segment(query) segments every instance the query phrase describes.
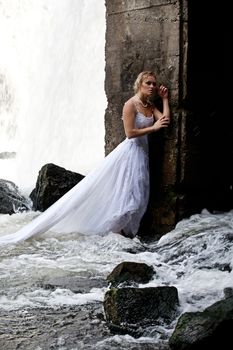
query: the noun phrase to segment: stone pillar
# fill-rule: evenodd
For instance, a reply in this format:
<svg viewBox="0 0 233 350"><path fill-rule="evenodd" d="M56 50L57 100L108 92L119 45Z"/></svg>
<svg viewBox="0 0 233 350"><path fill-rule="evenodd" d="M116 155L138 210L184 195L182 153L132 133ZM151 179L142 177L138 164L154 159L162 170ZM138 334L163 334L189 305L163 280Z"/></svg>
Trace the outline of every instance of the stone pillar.
<svg viewBox="0 0 233 350"><path fill-rule="evenodd" d="M230 103L231 96L232 44L230 26L230 9L208 0L205 8L200 7L200 3L194 0L106 0L106 81L105 86L108 103L105 117L106 135L106 155L125 137L121 117L123 104L133 94L132 87L137 74L144 70L156 71L158 83L166 84L170 92L170 102L172 114L172 122L169 130L165 130L149 135L150 149L151 193L148 209L143 219L140 231L141 235L159 236L171 230L179 220L205 208L211 211L221 210L226 211L233 208L233 171L232 160L233 148L232 137L233 121Z"/></svg>
<svg viewBox="0 0 233 350"><path fill-rule="evenodd" d="M180 165L181 159L182 126L183 112L179 108L180 102L186 90L186 86L181 84L186 82L185 60L187 55L186 28L186 2L159 0L127 0L106 0L106 82L105 86L108 103L105 117L106 135L106 155L125 138L121 117L123 104L133 93L132 88L134 81L139 73L144 70L152 70L157 73L158 84L164 83L169 87L172 113L172 123L169 129L150 136L151 189L151 196L148 209L141 226L141 234L160 235L172 229L176 223L178 196L176 189L178 178L181 174Z"/></svg>

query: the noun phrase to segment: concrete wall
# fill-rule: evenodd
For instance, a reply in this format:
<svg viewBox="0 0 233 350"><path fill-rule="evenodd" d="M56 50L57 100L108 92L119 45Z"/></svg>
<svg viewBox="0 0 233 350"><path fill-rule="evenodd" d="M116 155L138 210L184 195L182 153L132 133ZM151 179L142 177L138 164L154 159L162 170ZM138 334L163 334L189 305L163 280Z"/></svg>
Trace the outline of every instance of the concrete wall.
<svg viewBox="0 0 233 350"><path fill-rule="evenodd" d="M106 81L105 86L108 103L105 117L106 137L106 155L125 137L121 117L123 104L133 94L132 87L136 76L143 70L152 70L156 72L158 81L167 85L169 89L172 115L172 123L169 129L149 136L150 147L151 195L147 212L141 224L141 235L159 236L171 230L179 220L205 208L226 210L232 207L232 184L233 176L230 164L232 164L232 134L230 126L232 124L231 111L216 100L221 96L215 86L223 86L222 74L215 74L216 67L222 72L228 72L224 65L223 49L226 57L230 57L229 35L225 25L226 11L224 7L209 2L205 12L195 0L168 1L164 0L106 0ZM225 123L217 122L222 116L221 110L224 110ZM223 102L229 87L222 94ZM219 21L224 18L224 27ZM203 78L204 84L199 85ZM209 10L211 6L211 17Z"/></svg>
<svg viewBox="0 0 233 350"><path fill-rule="evenodd" d="M151 195L149 207L141 228L142 234L161 234L173 228L176 221L177 203L177 195L175 189L177 177L181 172L177 170L180 154L179 145L181 134L180 124L182 117L182 113L179 108L181 96L186 89L185 86L180 87L179 83L187 80L180 79L180 75L185 75L184 64L187 49L186 40L185 8L181 6L179 1L153 0L124 1L120 0L106 0L106 7L107 12L106 19L107 23L106 38L106 92L108 103L105 119L106 133L106 153L110 152L125 137L121 117L123 104L133 93L132 89L133 83L139 73L143 70L152 70L156 72L158 81L169 87L172 111L172 124L169 130L150 137L151 183Z"/></svg>

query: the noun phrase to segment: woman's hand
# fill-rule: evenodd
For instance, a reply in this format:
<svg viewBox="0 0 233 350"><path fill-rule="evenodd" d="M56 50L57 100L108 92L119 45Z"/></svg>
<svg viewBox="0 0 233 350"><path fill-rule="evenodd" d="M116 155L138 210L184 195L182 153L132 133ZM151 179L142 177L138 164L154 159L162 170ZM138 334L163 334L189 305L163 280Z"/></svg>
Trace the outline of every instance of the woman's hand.
<svg viewBox="0 0 233 350"><path fill-rule="evenodd" d="M168 98L168 91L167 87L163 86L165 85L160 85L160 86L157 90L158 95L163 99L166 98Z"/></svg>
<svg viewBox="0 0 233 350"><path fill-rule="evenodd" d="M161 129L161 128L165 128L169 126L170 120L171 119L166 116L163 116L157 120L153 125L154 132L155 131L157 131Z"/></svg>

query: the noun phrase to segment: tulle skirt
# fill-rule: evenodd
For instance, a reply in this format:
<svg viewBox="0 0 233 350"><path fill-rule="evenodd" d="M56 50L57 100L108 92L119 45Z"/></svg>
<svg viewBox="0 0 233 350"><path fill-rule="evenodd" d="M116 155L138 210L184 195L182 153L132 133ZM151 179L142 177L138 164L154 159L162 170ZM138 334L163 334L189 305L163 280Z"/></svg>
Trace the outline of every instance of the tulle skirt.
<svg viewBox="0 0 233 350"><path fill-rule="evenodd" d="M119 232L122 230L127 233L135 236L138 231L141 219L147 207L149 195L148 145L147 144L147 136L138 138L126 139L113 150L110 154L105 157L101 163L82 180L62 197L45 211L15 233L0 237L0 244L13 243L24 240L30 237L44 233L49 230L56 232L64 233L79 232L85 234L105 234L111 232Z"/></svg>

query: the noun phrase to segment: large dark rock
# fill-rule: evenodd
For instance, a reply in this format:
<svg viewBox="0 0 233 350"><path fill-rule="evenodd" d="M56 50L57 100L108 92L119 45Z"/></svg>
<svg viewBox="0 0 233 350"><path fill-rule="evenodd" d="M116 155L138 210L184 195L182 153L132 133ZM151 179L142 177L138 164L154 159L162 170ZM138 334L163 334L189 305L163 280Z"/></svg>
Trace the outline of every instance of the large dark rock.
<svg viewBox="0 0 233 350"><path fill-rule="evenodd" d="M51 163L50 163L43 166L39 172L35 188L30 195L31 200L32 198L33 206L34 210L44 211L54 203L73 187L80 181L85 177L78 173L73 172L61 167Z"/></svg>
<svg viewBox="0 0 233 350"><path fill-rule="evenodd" d="M148 266L148 265L144 263L130 262L123 262L119 264L113 269L113 270L107 277L107 281L111 283L111 285L115 287L121 284L143 283L148 283L151 279L153 276L155 272L152 266Z"/></svg>
<svg viewBox="0 0 233 350"><path fill-rule="evenodd" d="M184 313L179 319L175 329L169 341L169 344L172 350L189 350L212 349L221 349L228 350L232 349L232 334L231 334L233 327L233 296L219 301L207 308L202 312L192 312Z"/></svg>
<svg viewBox="0 0 233 350"><path fill-rule="evenodd" d="M175 317L178 304L178 293L175 287L162 286L160 287L138 288L112 288L106 292L104 300L104 309L107 322L116 325L126 324L131 325L131 324L141 326L151 325L161 318L165 321L170 322Z"/></svg>
<svg viewBox="0 0 233 350"><path fill-rule="evenodd" d="M13 182L6 180L0 179L0 213L3 214L11 214L28 210L32 207L31 206L30 200L21 194L19 189Z"/></svg>

